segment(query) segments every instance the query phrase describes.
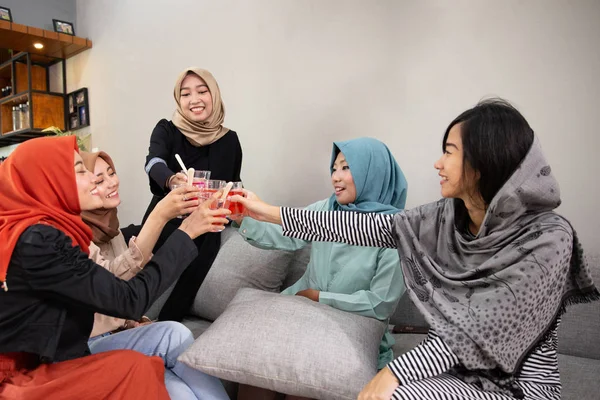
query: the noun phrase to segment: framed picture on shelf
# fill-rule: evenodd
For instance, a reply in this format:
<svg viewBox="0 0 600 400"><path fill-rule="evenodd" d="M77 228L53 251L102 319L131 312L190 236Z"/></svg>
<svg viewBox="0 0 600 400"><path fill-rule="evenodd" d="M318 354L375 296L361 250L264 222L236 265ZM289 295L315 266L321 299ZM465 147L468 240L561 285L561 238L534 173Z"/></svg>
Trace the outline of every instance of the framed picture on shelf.
<svg viewBox="0 0 600 400"><path fill-rule="evenodd" d="M70 124L69 129L72 130L77 129L79 126L79 120L76 116L72 116L71 118L70 116Z"/></svg>
<svg viewBox="0 0 600 400"><path fill-rule="evenodd" d="M84 104L85 100L85 97L83 92L77 92L76 97L76 102L78 106Z"/></svg>
<svg viewBox="0 0 600 400"><path fill-rule="evenodd" d="M79 106L79 120L81 125L85 126L89 125L87 123L87 119L86 110L85 106L81 106L80 108Z"/></svg>
<svg viewBox="0 0 600 400"><path fill-rule="evenodd" d="M66 103L67 101L66 107L68 111L69 130L79 129L90 125L88 90L87 88L82 88L67 94Z"/></svg>
<svg viewBox="0 0 600 400"><path fill-rule="evenodd" d="M53 23L54 29L55 32L62 33L75 36L74 30L73 23L62 21L56 19L52 19Z"/></svg>
<svg viewBox="0 0 600 400"><path fill-rule="evenodd" d="M3 21L13 22L12 17L11 11L9 8L2 6L0 6L0 20Z"/></svg>

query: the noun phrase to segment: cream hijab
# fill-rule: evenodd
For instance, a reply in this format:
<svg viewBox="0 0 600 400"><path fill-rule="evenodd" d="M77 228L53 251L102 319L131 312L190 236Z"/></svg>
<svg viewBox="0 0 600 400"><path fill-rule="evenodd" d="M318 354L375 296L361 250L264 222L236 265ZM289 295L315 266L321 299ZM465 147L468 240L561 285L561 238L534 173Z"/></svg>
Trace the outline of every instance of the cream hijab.
<svg viewBox="0 0 600 400"><path fill-rule="evenodd" d="M172 119L173 124L185 135L192 145L197 147L206 146L218 140L230 130L223 126L225 111L221 96L219 87L214 77L209 71L195 67L186 68L179 76L174 87L174 96L177 106ZM181 85L186 76L191 73L195 74L201 78L207 85L212 97L212 103L213 109L211 114L204 122L195 122L186 117L180 104L181 90Z"/></svg>

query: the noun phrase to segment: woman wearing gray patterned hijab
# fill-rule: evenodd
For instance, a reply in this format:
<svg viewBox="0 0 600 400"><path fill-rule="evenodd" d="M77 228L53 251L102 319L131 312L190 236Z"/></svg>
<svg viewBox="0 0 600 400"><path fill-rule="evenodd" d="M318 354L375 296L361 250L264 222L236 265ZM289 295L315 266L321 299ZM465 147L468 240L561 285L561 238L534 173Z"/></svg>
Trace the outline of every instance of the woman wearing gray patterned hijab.
<svg viewBox="0 0 600 400"><path fill-rule="evenodd" d="M412 300L430 325L429 336L419 346L388 364L361 392L358 400L369 399L560 399L560 379L557 361L557 328L566 305L597 300L600 296L593 283L575 232L567 220L553 211L560 203L559 187L542 152L540 144L524 117L506 101L493 100L483 102L461 114L447 128L443 142L443 155L435 164L441 179L442 200L390 216L361 213L314 212L270 206L253 197L238 200L244 203L252 218L282 224L284 234L306 240L343 242L355 245L398 248L406 286Z"/></svg>

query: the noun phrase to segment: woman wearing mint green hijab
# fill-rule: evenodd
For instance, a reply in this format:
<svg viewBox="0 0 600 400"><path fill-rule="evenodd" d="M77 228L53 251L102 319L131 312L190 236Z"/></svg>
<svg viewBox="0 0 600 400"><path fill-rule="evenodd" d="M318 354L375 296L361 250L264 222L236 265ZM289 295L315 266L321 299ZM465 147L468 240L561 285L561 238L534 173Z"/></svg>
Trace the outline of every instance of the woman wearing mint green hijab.
<svg viewBox="0 0 600 400"><path fill-rule="evenodd" d="M389 319L405 289L397 251L393 249L384 249L353 246L339 243L313 242L311 248L311 257L305 273L296 283L281 293L289 295L300 295L342 310L385 321ZM388 214L394 214L404 208L407 192L407 182L399 166L385 144L373 138L361 138L342 142L334 142L330 170L334 192L330 198L309 205L306 209L316 211L340 210ZM311 242L282 236L281 226L262 222L246 217L238 230L248 242L257 247L267 249L298 250ZM382 338L377 368L382 368L393 359L392 347L395 339L387 331Z"/></svg>

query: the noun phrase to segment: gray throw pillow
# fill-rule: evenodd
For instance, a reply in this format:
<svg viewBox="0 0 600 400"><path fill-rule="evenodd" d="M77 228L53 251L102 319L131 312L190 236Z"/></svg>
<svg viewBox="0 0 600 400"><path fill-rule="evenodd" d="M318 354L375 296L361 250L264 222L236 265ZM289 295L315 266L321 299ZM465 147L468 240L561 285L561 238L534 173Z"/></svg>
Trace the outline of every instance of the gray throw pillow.
<svg viewBox="0 0 600 400"><path fill-rule="evenodd" d="M223 233L223 238L220 250L196 296L191 312L195 316L212 321L220 316L240 288L253 288L271 292L280 292L282 284L288 273L289 265L295 253L277 250L264 250L256 248L247 243L235 229L227 228Z"/></svg>
<svg viewBox="0 0 600 400"><path fill-rule="evenodd" d="M252 289L241 289L221 316L180 356L179 360L191 367L226 380L269 389L283 393L320 399L356 399L360 391L377 372L378 348L386 326L381 321L338 310L302 297L268 293Z"/></svg>

